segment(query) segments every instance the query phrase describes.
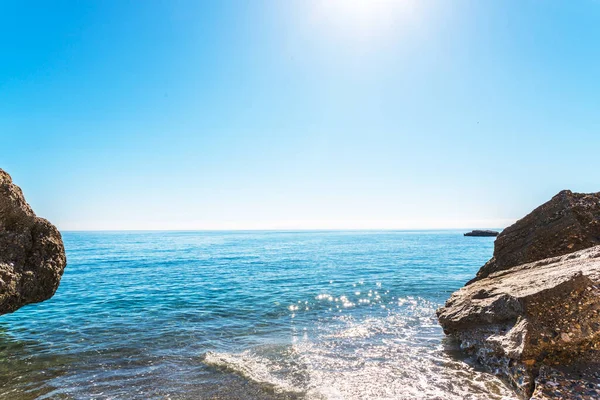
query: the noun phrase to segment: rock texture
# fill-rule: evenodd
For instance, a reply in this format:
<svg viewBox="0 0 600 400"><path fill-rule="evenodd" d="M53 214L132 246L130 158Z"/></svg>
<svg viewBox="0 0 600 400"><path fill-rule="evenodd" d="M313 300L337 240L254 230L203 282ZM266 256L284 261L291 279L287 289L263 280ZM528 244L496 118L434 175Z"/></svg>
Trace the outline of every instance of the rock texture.
<svg viewBox="0 0 600 400"><path fill-rule="evenodd" d="M493 258L480 269L475 280L483 278L494 272L505 270L511 267L550 257L559 256L600 244L600 193L584 194L576 193L566 190L560 192L549 201L537 208L525 217L506 229L496 238Z"/></svg>
<svg viewBox="0 0 600 400"><path fill-rule="evenodd" d="M464 234L464 236L484 237L494 237L499 235L499 232L490 230L474 230L472 231Z"/></svg>
<svg viewBox="0 0 600 400"><path fill-rule="evenodd" d="M65 251L60 232L47 220L37 217L25 199L21 190L18 186L14 185L9 174L0 169L0 314L13 312L24 305L44 301L53 296L59 285L66 263Z"/></svg>
<svg viewBox="0 0 600 400"><path fill-rule="evenodd" d="M538 376L535 381L535 390L530 400L572 399L575 400L595 400L600 399L600 365L595 361L589 364L579 364L574 367L557 367L542 366Z"/></svg>
<svg viewBox="0 0 600 400"><path fill-rule="evenodd" d="M463 288L453 294L444 307L438 310L438 318L446 334L454 335L459 341L463 350L472 355L489 370L506 378L523 398L531 395L540 368L545 365L570 365L589 353L600 350L600 246L575 253L522 265L507 271L500 271Z"/></svg>
<svg viewBox="0 0 600 400"><path fill-rule="evenodd" d="M482 364L487 370L504 378L522 398L540 399L600 399L600 194L580 194L563 191L502 232L495 241L494 257L482 267L475 279L453 294L444 306L438 310L438 319L445 332L458 340L462 349Z"/></svg>

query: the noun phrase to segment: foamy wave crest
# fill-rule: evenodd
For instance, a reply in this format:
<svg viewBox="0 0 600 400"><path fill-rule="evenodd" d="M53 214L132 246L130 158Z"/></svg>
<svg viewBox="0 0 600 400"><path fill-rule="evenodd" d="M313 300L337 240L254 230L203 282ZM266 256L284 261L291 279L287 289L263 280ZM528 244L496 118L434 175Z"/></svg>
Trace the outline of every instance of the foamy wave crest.
<svg viewBox="0 0 600 400"><path fill-rule="evenodd" d="M299 348L295 346L287 346L279 355L276 360L261 356L251 351L246 351L237 354L213 352L207 352L203 357L203 363L214 368L228 371L239 375L248 380L271 390L276 393L281 393L308 400L341 400L345 398L334 388L319 388L315 387L304 364L297 358L305 355L298 352Z"/></svg>
<svg viewBox="0 0 600 400"><path fill-rule="evenodd" d="M251 382L256 383L277 393L282 393L298 395L303 398L318 399L325 399L321 396L316 396L306 386L307 379L299 370L298 366L294 365L294 361L293 357L286 358L282 359L278 357L279 362L267 358L250 351L245 351L239 354L212 352L206 352L203 358L203 363L209 366L219 369L226 370L241 376Z"/></svg>
<svg viewBox="0 0 600 400"><path fill-rule="evenodd" d="M294 387L292 383L283 378L278 377L273 371L274 364L268 359L249 353L251 352L246 351L239 354L208 352L204 355L203 360L204 364L221 369L224 369L240 375L247 379L265 386L269 386L274 390L279 392L282 391L294 393L301 393L302 389ZM275 371L279 369L275 365Z"/></svg>
<svg viewBox="0 0 600 400"><path fill-rule="evenodd" d="M304 328L294 331L291 345L258 346L238 354L208 352L204 357L204 363L213 367L235 373L276 393L294 394L293 398L335 400L495 400L514 399L512 392L495 377L477 370L466 363L449 356L440 340L440 328L435 321L435 305L420 298L398 299L398 305L362 316L337 316L329 319L312 335Z"/></svg>

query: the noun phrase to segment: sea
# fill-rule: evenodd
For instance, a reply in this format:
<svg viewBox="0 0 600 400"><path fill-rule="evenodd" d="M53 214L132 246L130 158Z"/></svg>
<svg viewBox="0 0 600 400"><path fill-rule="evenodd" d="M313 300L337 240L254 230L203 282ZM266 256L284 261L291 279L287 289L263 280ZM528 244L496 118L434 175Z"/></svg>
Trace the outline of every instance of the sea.
<svg viewBox="0 0 600 400"><path fill-rule="evenodd" d="M460 231L265 231L237 232L63 232L68 262L58 291L52 299L0 317L0 398L13 400L32 399L261 399L515 399L511 391L497 378L482 371L475 362L461 355L456 342L444 336L434 313L452 293L466 283L492 255L494 238L464 237Z"/></svg>

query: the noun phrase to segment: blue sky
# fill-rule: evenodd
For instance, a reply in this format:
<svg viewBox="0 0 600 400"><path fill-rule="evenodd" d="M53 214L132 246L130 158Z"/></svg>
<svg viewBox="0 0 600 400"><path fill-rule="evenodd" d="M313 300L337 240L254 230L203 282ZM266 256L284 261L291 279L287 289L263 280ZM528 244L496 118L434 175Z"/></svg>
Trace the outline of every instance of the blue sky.
<svg viewBox="0 0 600 400"><path fill-rule="evenodd" d="M36 212L65 229L225 229L502 227L565 188L583 192L600 191L600 1L490 1L342 0L108 1L2 1L0 10L0 164L22 188Z"/></svg>

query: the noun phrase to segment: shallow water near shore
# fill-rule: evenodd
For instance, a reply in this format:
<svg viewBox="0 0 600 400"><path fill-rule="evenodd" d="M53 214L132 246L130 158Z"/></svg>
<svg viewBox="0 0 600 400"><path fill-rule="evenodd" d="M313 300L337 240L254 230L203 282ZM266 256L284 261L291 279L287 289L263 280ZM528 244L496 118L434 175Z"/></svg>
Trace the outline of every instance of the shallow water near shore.
<svg viewBox="0 0 600 400"><path fill-rule="evenodd" d="M496 378L475 369L458 355L453 342L445 339L434 313L453 291L462 286L492 254L494 238L466 238L454 231L384 232L189 232L63 233L69 263L59 289L50 301L30 306L0 318L0 399L457 399L513 399L512 393Z"/></svg>

